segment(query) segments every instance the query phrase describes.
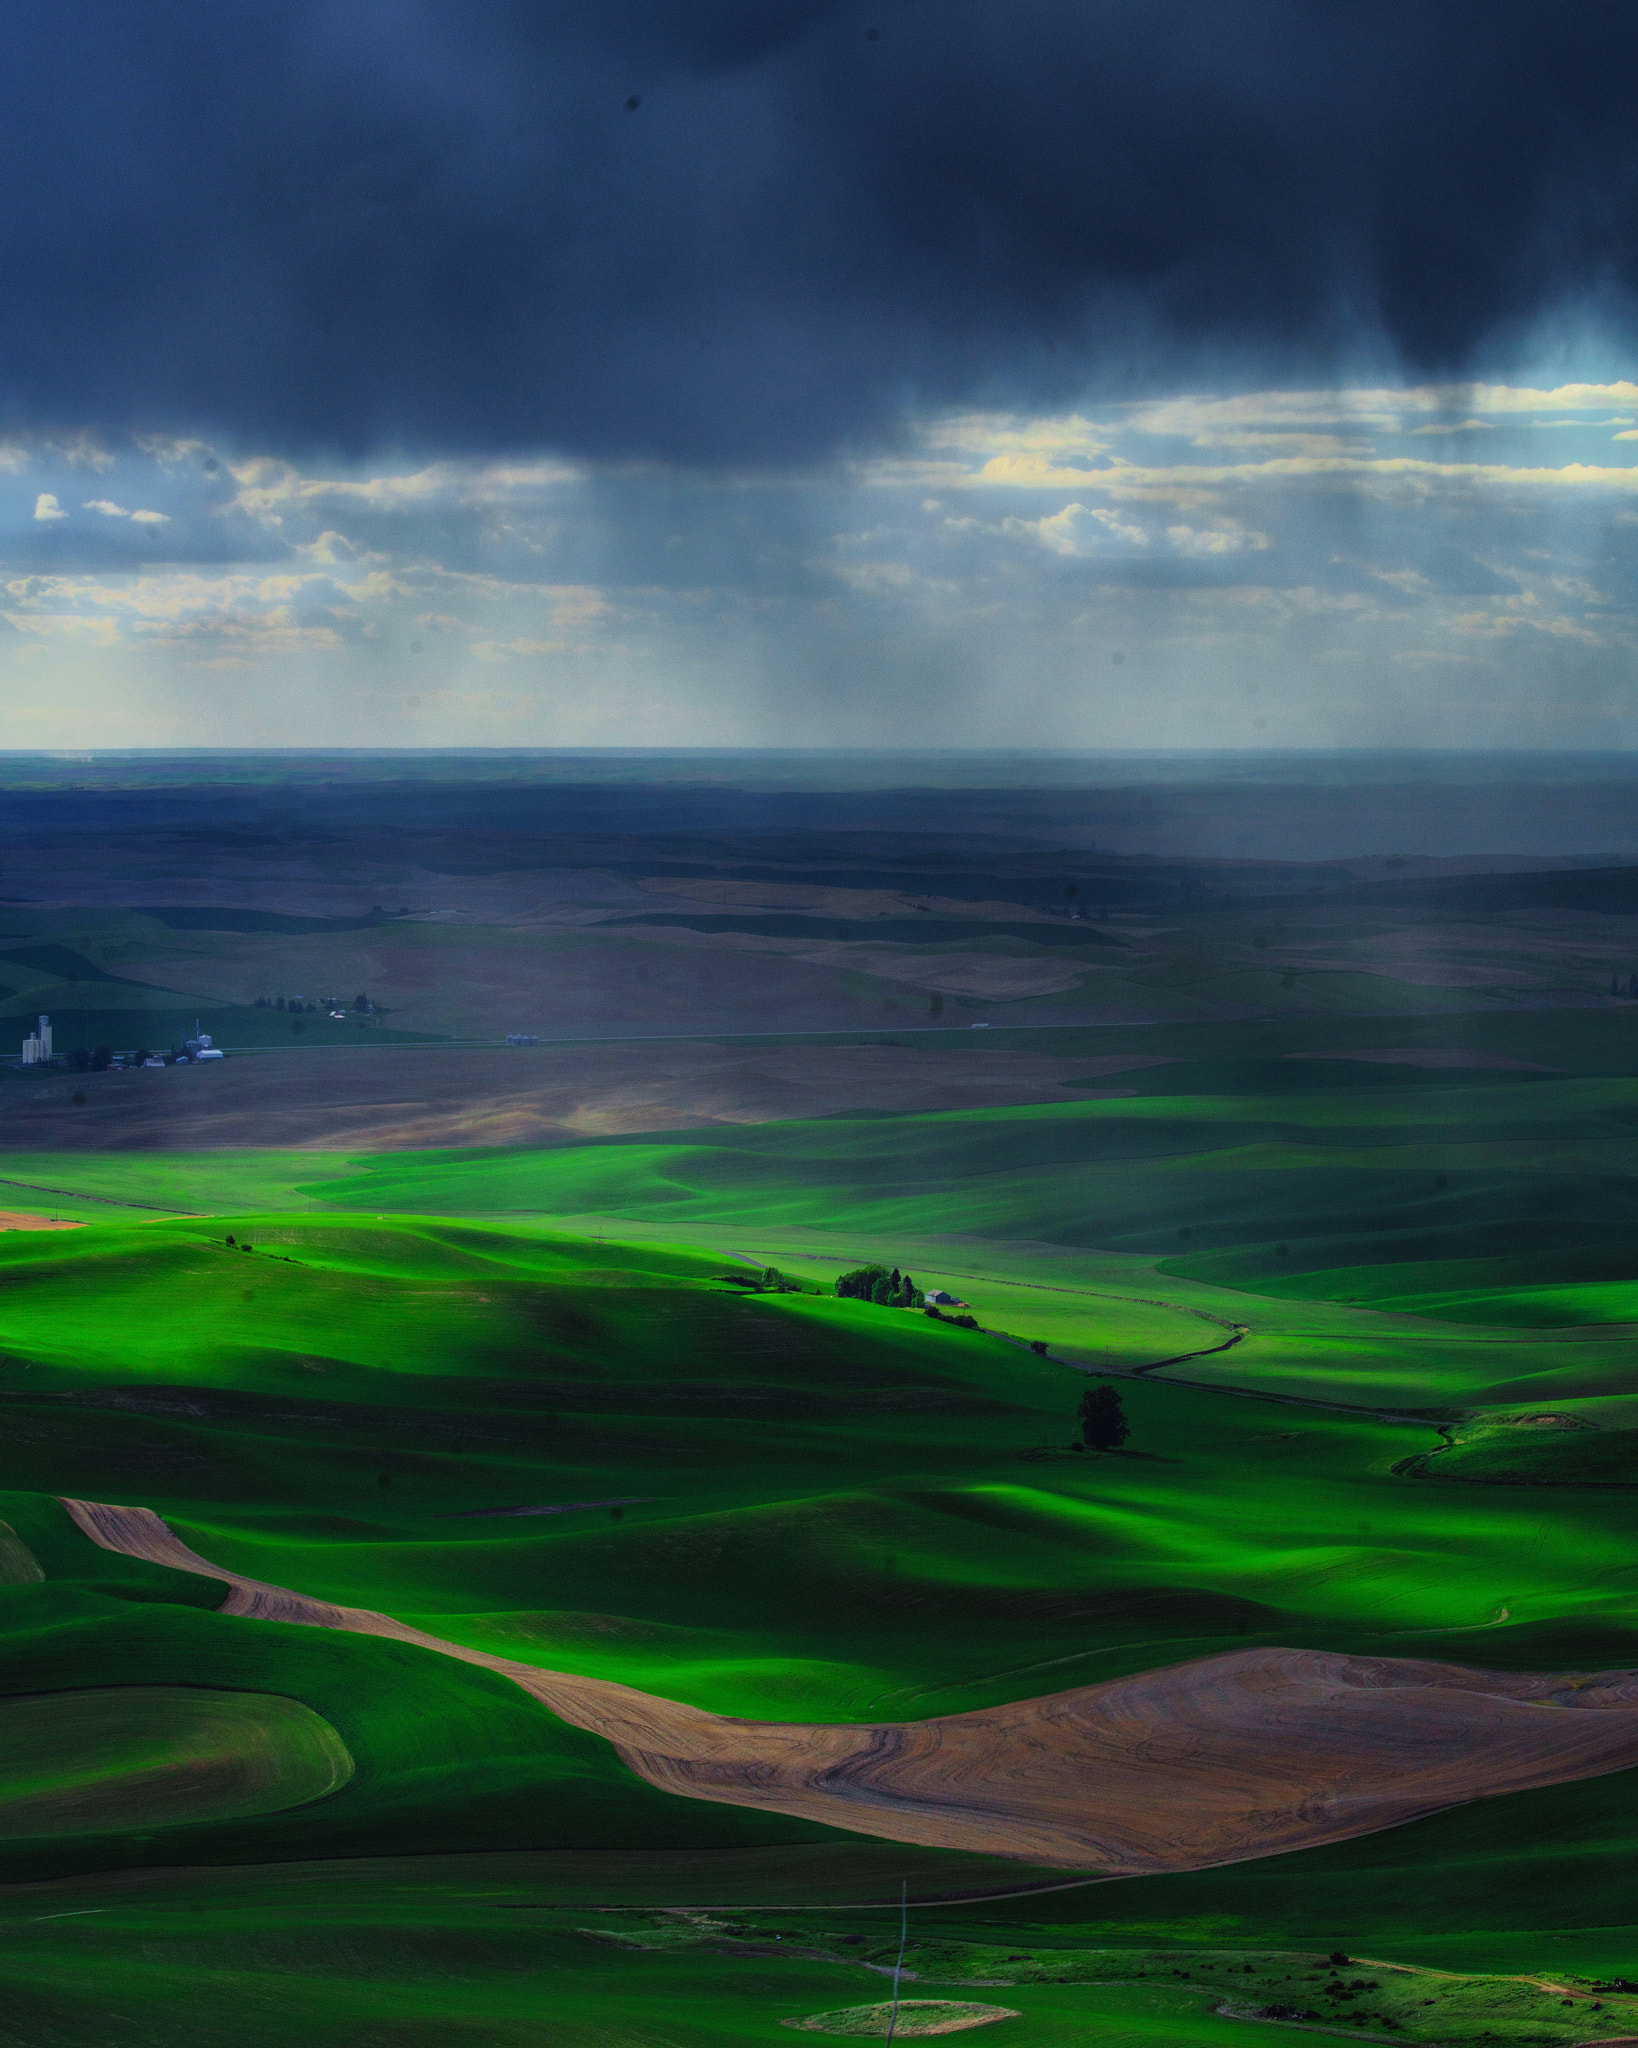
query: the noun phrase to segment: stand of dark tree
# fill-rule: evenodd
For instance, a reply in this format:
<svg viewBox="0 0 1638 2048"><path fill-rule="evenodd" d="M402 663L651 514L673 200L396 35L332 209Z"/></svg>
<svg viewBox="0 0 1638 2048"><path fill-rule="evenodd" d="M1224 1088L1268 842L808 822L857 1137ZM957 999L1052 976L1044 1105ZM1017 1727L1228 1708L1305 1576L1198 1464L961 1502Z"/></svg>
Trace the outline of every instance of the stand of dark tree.
<svg viewBox="0 0 1638 2048"><path fill-rule="evenodd" d="M716 1280L748 1291L786 1293L799 1293L803 1290L800 1282L782 1273L780 1269L770 1265L758 1273L727 1273L714 1276Z"/></svg>
<svg viewBox="0 0 1638 2048"><path fill-rule="evenodd" d="M869 1265L839 1276L835 1283L835 1292L840 1298L868 1301L876 1304L902 1308L920 1308L924 1306L924 1294L916 1286L908 1273L901 1273L897 1267L889 1269L880 1265Z"/></svg>

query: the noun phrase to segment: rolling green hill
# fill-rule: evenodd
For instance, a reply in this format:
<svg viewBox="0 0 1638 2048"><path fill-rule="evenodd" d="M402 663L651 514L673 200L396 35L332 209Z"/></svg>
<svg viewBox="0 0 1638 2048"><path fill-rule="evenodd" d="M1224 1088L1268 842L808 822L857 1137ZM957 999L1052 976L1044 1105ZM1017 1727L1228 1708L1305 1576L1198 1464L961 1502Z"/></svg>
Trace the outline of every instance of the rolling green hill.
<svg viewBox="0 0 1638 2048"><path fill-rule="evenodd" d="M1016 1889L1017 1868L659 1793L496 1676L406 1645L217 1613L218 1587L93 1549L52 1502L57 1494L146 1504L223 1568L397 1616L449 1641L751 1717L842 1720L952 1713L1258 1643L1555 1671L1638 1667L1629 1454L1638 1273L1627 1247L1632 1078L1365 1070L1323 1087L1303 1063L1226 1063L1203 1093L1198 1063L1134 1074L1131 1096L1043 1107L747 1126L538 1149L396 1154L9 1155L10 1201L88 1219L80 1231L0 1234L0 1741L18 1696L232 1695L244 1724L210 1735L214 1755L254 1741L255 1700L276 1697L352 1759L353 1774L321 1796L184 1812L178 1805L4 1840L7 1911L90 1915L45 1926L18 1981L17 2041L79 2047L99 1986L121 1986L135 2048L187 1975L205 2042L275 2043L295 2012L314 2041L451 2039L524 2048L548 1987L561 2038L591 2047L614 2007L684 2043L767 2038L781 2019L865 2001L856 1965L782 1953L639 1952L574 1932L597 1905L789 1907L793 1951L833 1938L794 1908ZM1022 1949L1333 1949L1490 1975L1429 2041L1589 2039L1527 2019L1495 1971L1621 1972L1638 1936L1621 1878L1638 1835L1638 1772L1479 1804L1354 1844L1228 1869L920 1912L956 1940L985 1925ZM1187 1958L1161 1987L1042 1980L1004 1993L1040 2040L1227 2041L1259 2024L1216 2017ZM968 1299L990 1336L821 1292L865 1257L902 1265ZM1118 1456L1070 1452L1081 1367L1115 1373L1134 1433ZM108 1745L131 1785L204 1738L186 1718ZM303 1928L284 1950L242 1940L245 1913ZM345 1966L312 1930L325 1912L347 1925ZM748 1289L762 1263L795 1276L799 1294ZM78 1787L68 1722L55 1784Z"/></svg>
<svg viewBox="0 0 1638 2048"><path fill-rule="evenodd" d="M0 1595L27 1624L27 1656L40 1657L65 1540L36 1541L41 1498L61 1493L153 1505L207 1558L321 1598L387 1610L449 1639L735 1713L783 1718L945 1713L1256 1642L1408 1654L1465 1653L1526 1668L1638 1663L1638 1615L1623 1558L1632 1509L1621 1492L1570 1491L1547 1522L1528 1493L1441 1485L1397 1469L1440 1448L1431 1422L1331 1408L1282 1406L1149 1378L1122 1387L1134 1437L1118 1458L1066 1450L1082 1380L1049 1357L926 1318L811 1294L748 1294L699 1251L592 1241L516 1224L283 1215L198 1222L160 1220L0 1239L0 1344L5 1351L6 1481L23 1505L7 1518L48 1576ZM197 1684L222 1684L211 1659L293 1631L204 1614L192 1593L149 1649L154 1683L185 1654ZM301 1655L367 1693L369 1667L435 1666L437 1692L494 1696L511 1688L421 1652L294 1631ZM666 1800L631 1781L639 1808L660 1801L683 1831L786 1824ZM275 1656L253 1687L290 1692L332 1721L356 1756L371 1751L329 1687L313 1695L274 1681ZM520 1839L498 1791L485 1791L462 1845L508 1847ZM129 1604L75 1624L86 1654L61 1685L105 1683L95 1646ZM322 1831L383 1792L364 1770L310 1825ZM486 1785L518 1766L516 1734L461 1764ZM552 1731L550 1719L508 1697L502 1721ZM96 1580L106 1559L88 1548L77 1569ZM590 1739L555 1731L580 1756Z"/></svg>

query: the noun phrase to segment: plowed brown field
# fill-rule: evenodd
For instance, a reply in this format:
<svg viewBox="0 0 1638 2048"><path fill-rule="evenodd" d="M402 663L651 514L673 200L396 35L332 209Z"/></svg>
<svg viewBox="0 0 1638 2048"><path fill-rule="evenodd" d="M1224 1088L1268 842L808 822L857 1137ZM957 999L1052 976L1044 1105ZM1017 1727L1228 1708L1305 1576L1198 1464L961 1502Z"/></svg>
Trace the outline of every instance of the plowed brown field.
<svg viewBox="0 0 1638 2048"><path fill-rule="evenodd" d="M503 1673L562 1718L608 1739L631 1769L663 1789L689 1797L790 1813L863 1834L1122 1876L1205 1868L1355 1837L1475 1798L1586 1778L1638 1764L1638 1672L1571 1676L1493 1673L1450 1665L1271 1648L1231 1653L991 1709L907 1724L813 1725L734 1720L607 1681L556 1672L446 1642L379 1613L328 1604L209 1564L145 1508L65 1501L81 1531L105 1548L226 1582L224 1612L391 1637Z"/></svg>

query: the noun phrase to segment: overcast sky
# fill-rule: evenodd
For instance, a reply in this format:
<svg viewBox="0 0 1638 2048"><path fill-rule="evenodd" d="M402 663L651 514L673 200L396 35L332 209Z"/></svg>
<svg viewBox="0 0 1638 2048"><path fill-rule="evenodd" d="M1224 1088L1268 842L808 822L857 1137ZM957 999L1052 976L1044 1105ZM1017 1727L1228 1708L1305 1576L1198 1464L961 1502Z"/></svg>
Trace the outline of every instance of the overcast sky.
<svg viewBox="0 0 1638 2048"><path fill-rule="evenodd" d="M595 9L505 0L65 2L50 11L7 5L0 133L0 745L441 744L1638 746L1638 20L1601 3L1566 18L1538 5L1169 4L611 0Z"/></svg>

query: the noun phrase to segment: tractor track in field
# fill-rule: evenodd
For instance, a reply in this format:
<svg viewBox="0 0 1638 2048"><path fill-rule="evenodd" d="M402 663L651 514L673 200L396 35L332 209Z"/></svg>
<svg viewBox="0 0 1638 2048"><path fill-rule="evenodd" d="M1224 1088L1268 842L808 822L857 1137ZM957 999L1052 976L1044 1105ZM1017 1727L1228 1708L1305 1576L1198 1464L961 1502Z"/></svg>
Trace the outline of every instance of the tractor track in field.
<svg viewBox="0 0 1638 2048"><path fill-rule="evenodd" d="M833 1724L770 1722L723 1716L618 1683L539 1667L437 1638L383 1613L332 1604L222 1568L188 1548L151 1509L69 1499L62 1503L81 1532L102 1548L225 1583L223 1613L382 1637L497 1672L565 1721L607 1739L630 1770L662 1790L690 1798L789 1814L852 1832L926 1847L959 1849L1103 1878L1205 1869L1366 1835L1483 1796L1575 1781L1638 1766L1638 1671L1562 1677L1274 1647L1227 1652L1042 1697L924 1721Z"/></svg>
<svg viewBox="0 0 1638 2048"><path fill-rule="evenodd" d="M1227 1339L1215 1345L1146 1364L1133 1369L1131 1377L1141 1377L1164 1369L1223 1352L1240 1344L1250 1333L1249 1326L1234 1325Z"/></svg>
<svg viewBox="0 0 1638 2048"><path fill-rule="evenodd" d="M1157 1384L1238 1398L1419 1427L1438 1427L1426 1413L1371 1407L1260 1389L1170 1376ZM1051 1351L1035 1352L1031 1341L988 1327L981 1332L1033 1354L1046 1363L1089 1377L1135 1380L1183 1360L1164 1360L1136 1368L1085 1365L1056 1356ZM1231 1347L1225 1343L1184 1357L1204 1357ZM1241 1336L1253 1334L1248 1328Z"/></svg>

